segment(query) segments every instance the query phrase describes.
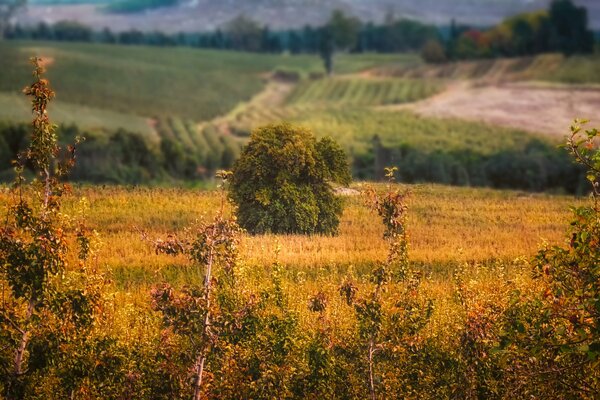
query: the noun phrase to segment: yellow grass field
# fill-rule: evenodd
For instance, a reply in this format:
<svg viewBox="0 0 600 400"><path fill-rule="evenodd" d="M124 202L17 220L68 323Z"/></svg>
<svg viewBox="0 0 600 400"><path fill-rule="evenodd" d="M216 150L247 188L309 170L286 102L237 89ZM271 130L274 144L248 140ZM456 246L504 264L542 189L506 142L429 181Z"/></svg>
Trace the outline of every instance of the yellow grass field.
<svg viewBox="0 0 600 400"><path fill-rule="evenodd" d="M430 276L423 287L438 305L428 334L436 335L451 329L447 324L455 319L456 305L452 297L454 290L452 275L457 268L467 266L467 276L478 291L493 292L504 280L498 273L506 273L518 280L528 280L520 261L513 272L505 270L516 259L528 260L543 243L563 244L571 206L584 204L587 200L570 196L538 194L477 188L462 188L427 184L423 185L402 185L400 190L409 190L409 236L411 261ZM89 203L88 222L98 231L102 244L97 258L100 267L109 273L115 283L113 295L120 315L131 324L147 324L148 299L150 287L165 280L178 285L201 280L198 272L184 256L173 257L155 254L152 244L142 238L142 231L150 241L180 232L198 220L211 220L220 204L219 191L173 188L138 188L90 186L75 188L73 199L86 198ZM251 287L259 288L270 279L271 266L276 260L284 266L286 294L290 297L290 305L306 319L305 304L310 294L323 290L337 305L334 309L343 308L337 294L338 285L349 274L354 275L361 287L367 284L369 273L376 262L386 260L388 243L382 239L383 224L366 206L360 192L366 184L354 184L345 199L346 205L337 237L290 235L244 235L240 257L245 282ZM75 215L77 204L70 199L66 203L66 214ZM8 197L8 189L3 189L0 199L4 204ZM385 185L376 185L383 191ZM314 322L306 320L307 327Z"/></svg>
<svg viewBox="0 0 600 400"><path fill-rule="evenodd" d="M454 298L455 289L452 275L459 268L464 268L470 287L484 298L506 299L506 280L526 289L530 284L529 268L522 262L512 263L514 259L528 260L543 243L562 244L570 215L569 207L586 203L586 199L565 196L474 188L461 188L436 185L401 185L402 190L410 190L409 212L410 257L429 277L422 286L428 297L435 299L435 311L425 333L429 337L452 335L461 319L461 310ZM152 286L164 280L179 285L201 280L197 270L184 256L174 257L155 254L152 245L142 239L142 231L152 240L182 231L199 219L211 220L219 206L221 195L216 191L170 188L95 187L76 188L74 198L85 197L90 203L89 222L98 229L103 244L97 260L112 276L115 283L113 294L119 321L111 328L129 336L135 330L142 338L150 325L157 321L149 316L149 293ZM382 239L382 223L365 205L359 192L366 184L355 184L347 198L338 237L287 235L245 235L242 241L241 258L243 279L248 288L257 290L270 280L271 266L277 259L284 267L284 290L290 301L289 306L299 314L302 325L309 329L316 323L315 316L305 311L309 296L320 291L326 294L332 303L330 316L340 327L353 323L337 293L339 285L346 275L354 275L361 290L366 290L369 274L375 262L385 260L388 243ZM73 214L73 203L68 202L68 212ZM383 190L385 185L376 185Z"/></svg>
<svg viewBox="0 0 600 400"><path fill-rule="evenodd" d="M484 262L494 259L509 261L521 256L532 256L544 241L561 245L570 215L569 206L585 203L585 199L563 196L483 189L450 187L435 185L402 185L411 192L409 208L410 256L412 261L436 269L448 264L466 262ZM163 267L188 264L186 259L155 255L151 245L141 239L141 230L153 239L179 232L199 219L212 217L217 209L220 201L218 192L188 189L148 188L82 187L75 190L75 195L87 198L90 204L89 220L100 234L103 244L99 257L100 263L127 274L127 271L143 271L148 280ZM345 197L346 205L338 237L287 235L244 236L241 257L249 265L270 265L275 259L275 249L280 248L279 261L290 268L308 271L339 266L369 266L386 256L387 243L382 240L382 223L367 208L358 192L364 185L356 183L354 194Z"/></svg>

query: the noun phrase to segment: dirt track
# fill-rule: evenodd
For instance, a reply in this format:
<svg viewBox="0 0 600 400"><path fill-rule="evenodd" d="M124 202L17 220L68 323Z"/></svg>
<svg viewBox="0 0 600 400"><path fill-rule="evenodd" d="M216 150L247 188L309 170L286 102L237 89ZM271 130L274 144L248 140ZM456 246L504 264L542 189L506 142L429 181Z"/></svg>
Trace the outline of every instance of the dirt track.
<svg viewBox="0 0 600 400"><path fill-rule="evenodd" d="M468 82L460 82L452 85L445 91L431 98L410 105L385 107L389 110L400 109L409 109L425 116L456 118L478 121L561 137L567 134L570 126L575 118L590 119L598 122L600 118L600 89L567 88L563 86L552 87L530 83L476 86Z"/></svg>

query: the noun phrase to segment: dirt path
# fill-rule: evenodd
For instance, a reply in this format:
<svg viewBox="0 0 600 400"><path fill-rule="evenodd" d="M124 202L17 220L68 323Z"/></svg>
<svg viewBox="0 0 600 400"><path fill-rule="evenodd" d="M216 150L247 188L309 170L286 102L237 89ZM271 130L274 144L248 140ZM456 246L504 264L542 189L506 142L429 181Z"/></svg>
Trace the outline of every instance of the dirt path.
<svg viewBox="0 0 600 400"><path fill-rule="evenodd" d="M228 113L212 120L203 122L198 125L200 131L209 125L213 125L223 134L231 134L230 128L230 124L238 119L244 114L254 109L272 108L282 106L289 95L295 87L294 83L278 80L270 79L264 89L253 97L247 102L241 103Z"/></svg>
<svg viewBox="0 0 600 400"><path fill-rule="evenodd" d="M464 119L541 133L557 137L561 137L567 134L570 126L575 118L600 119L600 88L587 89L564 86L553 86L529 82L523 83L479 85L472 81L458 81L450 85L444 92L419 102L405 105L381 107L380 109L392 111L403 109L411 110L423 116Z"/></svg>

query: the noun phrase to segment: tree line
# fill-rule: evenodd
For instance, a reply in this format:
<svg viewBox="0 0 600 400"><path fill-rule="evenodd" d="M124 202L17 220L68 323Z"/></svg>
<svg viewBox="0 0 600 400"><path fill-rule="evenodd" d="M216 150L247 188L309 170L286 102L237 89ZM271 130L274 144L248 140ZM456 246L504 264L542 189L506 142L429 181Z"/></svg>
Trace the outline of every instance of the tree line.
<svg viewBox="0 0 600 400"><path fill-rule="evenodd" d="M69 179L73 181L96 183L125 184L144 184L173 181L195 181L211 178L218 169L231 167L240 153L241 143L231 140L210 129L200 132L204 142L203 152L190 150L166 131L171 129L170 120L158 122L158 128L161 139L158 144L150 143L139 134L120 129L115 131L83 131L75 125L62 125L57 128L62 144L73 142L78 136L86 139L78 144L77 155L78 163L70 170ZM30 128L25 124L0 123L0 181L9 182L13 179L14 173L11 162L30 145ZM31 172L31 165L25 164L25 173Z"/></svg>
<svg viewBox="0 0 600 400"><path fill-rule="evenodd" d="M521 14L508 18L498 25L488 29L478 29L466 26L460 26L453 22L448 31L448 38L445 44L445 53L447 59L462 59L525 56L551 52L560 52L566 55L590 53L594 51L595 36L589 25L587 8L577 6L570 0L553 0L547 10Z"/></svg>
<svg viewBox="0 0 600 400"><path fill-rule="evenodd" d="M243 15L238 16L213 32L183 32L172 34L134 30L114 32L107 28L98 31L75 21L60 21L54 24L40 23L34 26L0 24L3 37L10 39L22 39L72 41L130 45L177 46L270 53L288 52L294 54L308 53L321 55L327 67L335 51L388 53L421 51L427 62L443 62L448 60L507 56L523 56L549 52L562 52L568 55L593 52L596 36L589 27L587 9L576 5L570 0L554 0L548 10L521 14L511 17L494 27L481 28L458 24L452 20L448 26L440 27L404 18L397 19L390 13L382 23L364 22L339 10L333 12L328 22L320 27L306 26L300 29L273 30Z"/></svg>
<svg viewBox="0 0 600 400"><path fill-rule="evenodd" d="M491 154L482 154L469 150L460 150L428 152L410 145L386 146L375 136L369 149L363 153L349 154L353 178L364 180L381 180L383 167L391 165L399 168L398 178L401 182L412 183L427 182L463 186L487 187L533 191L557 190L580 195L586 191L585 171L573 163L565 153L551 144L534 138L523 149L505 150ZM177 121L160 120L157 126L161 139L159 144L152 145L139 134L121 130L110 132L86 132L72 125L58 127L62 142L66 143L80 136L87 139L79 145L77 156L79 161L70 174L70 180L82 182L123 184L147 184L155 182L182 181L194 181L210 178L216 170L231 167L238 158L241 150L241 142L223 136L209 127L199 134L204 144L200 150L193 151L183 146L170 131L177 127ZM0 181L9 182L13 176L11 161L29 145L28 128L25 124L6 124L0 124Z"/></svg>
<svg viewBox="0 0 600 400"><path fill-rule="evenodd" d="M150 32L135 30L114 32L107 28L97 32L86 25L73 21L60 21L54 24L41 22L33 26L11 25L6 28L3 35L8 39L24 39L90 42L131 45L179 46L272 53L289 52L294 54L319 52L329 31L334 31L336 38L347 36L348 50L356 52L394 52L419 50L428 39L437 38L439 34L437 27L416 21L404 19L394 19L391 15L386 23L380 24L368 23L363 25L357 18L349 17L339 11L334 13L329 24L323 27L306 26L300 29L280 30L272 30L243 15L239 16L213 32L185 32L170 34L156 31Z"/></svg>

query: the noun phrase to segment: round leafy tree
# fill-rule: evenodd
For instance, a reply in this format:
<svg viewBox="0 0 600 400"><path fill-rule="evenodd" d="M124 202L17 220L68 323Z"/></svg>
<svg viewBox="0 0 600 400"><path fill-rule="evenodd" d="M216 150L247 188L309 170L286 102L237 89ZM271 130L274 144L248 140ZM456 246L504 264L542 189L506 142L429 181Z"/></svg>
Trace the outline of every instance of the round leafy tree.
<svg viewBox="0 0 600 400"><path fill-rule="evenodd" d="M284 123L260 128L252 133L249 143L234 166L230 189L230 197L238 208L237 213L239 224L251 233L273 233L336 234L342 209L341 199L335 196L331 183L349 184L351 178L345 154L338 144L330 138L324 138L318 141L309 130Z"/></svg>

